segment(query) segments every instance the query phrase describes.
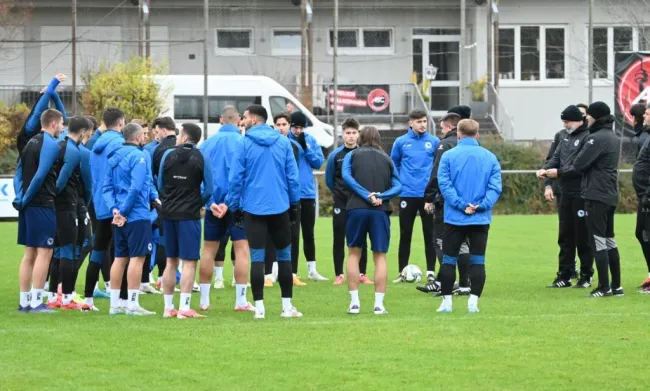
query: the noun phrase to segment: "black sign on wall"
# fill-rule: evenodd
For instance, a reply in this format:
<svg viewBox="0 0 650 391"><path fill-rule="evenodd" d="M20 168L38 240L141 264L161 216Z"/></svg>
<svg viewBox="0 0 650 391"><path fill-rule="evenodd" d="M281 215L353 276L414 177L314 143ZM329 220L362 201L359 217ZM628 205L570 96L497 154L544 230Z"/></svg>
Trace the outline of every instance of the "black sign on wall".
<svg viewBox="0 0 650 391"><path fill-rule="evenodd" d="M338 110L340 113L361 114L390 114L390 85L338 85ZM334 110L334 89L330 87L328 94L330 110Z"/></svg>
<svg viewBox="0 0 650 391"><path fill-rule="evenodd" d="M650 100L650 53L630 52L616 52L615 57L615 103L614 114L616 118L616 129L626 135L630 136L634 134L633 127L633 119L629 112L631 107L635 104L639 103L647 105Z"/></svg>

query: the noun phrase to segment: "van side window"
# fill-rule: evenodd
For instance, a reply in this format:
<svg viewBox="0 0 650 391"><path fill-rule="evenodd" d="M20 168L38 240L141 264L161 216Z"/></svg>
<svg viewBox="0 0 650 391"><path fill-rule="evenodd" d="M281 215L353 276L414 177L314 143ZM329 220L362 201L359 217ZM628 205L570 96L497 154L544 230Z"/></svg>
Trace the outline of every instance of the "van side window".
<svg viewBox="0 0 650 391"><path fill-rule="evenodd" d="M210 96L208 99L208 123L218 123L218 119L221 113L226 106L231 105L235 106L242 115L248 106L261 102L261 96ZM174 117L178 120L197 120L201 121L203 118L203 96L174 96Z"/></svg>
<svg viewBox="0 0 650 391"><path fill-rule="evenodd" d="M273 116L277 115L281 113L286 113L297 112L301 111L295 104L295 103L285 97L273 96L269 98L271 112ZM290 110L293 106L293 108L290 112Z"/></svg>

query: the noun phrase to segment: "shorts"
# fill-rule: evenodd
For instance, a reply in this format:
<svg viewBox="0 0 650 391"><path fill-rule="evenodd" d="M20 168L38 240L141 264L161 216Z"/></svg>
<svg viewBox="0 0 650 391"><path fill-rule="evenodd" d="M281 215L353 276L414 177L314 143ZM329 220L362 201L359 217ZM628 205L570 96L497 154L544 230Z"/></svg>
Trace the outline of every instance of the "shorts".
<svg viewBox="0 0 650 391"><path fill-rule="evenodd" d="M53 248L57 230L56 219L56 212L54 208L40 207L25 207L19 214L18 237L17 243L26 247L39 248Z"/></svg>
<svg viewBox="0 0 650 391"><path fill-rule="evenodd" d="M381 253L387 253L389 248L390 240L390 220L387 212L381 210L365 209L353 209L347 211L348 217L346 227L346 236L348 247L361 248L365 247L367 236L370 236L371 246L371 251Z"/></svg>
<svg viewBox="0 0 650 391"><path fill-rule="evenodd" d="M236 226L233 221L233 215L229 212L221 219L216 218L209 210L206 210L204 221L204 241L225 241L228 237L233 241L245 240L247 237L245 228L241 228Z"/></svg>
<svg viewBox="0 0 650 391"><path fill-rule="evenodd" d="M163 219L162 221L165 234L164 238L166 254L168 258L179 258L185 261L197 261L200 259L201 241L201 220L173 220Z"/></svg>
<svg viewBox="0 0 650 391"><path fill-rule="evenodd" d="M56 211L56 230L55 247L62 247L72 245L76 245L78 240L78 231L79 233L77 213L76 211Z"/></svg>
<svg viewBox="0 0 650 391"><path fill-rule="evenodd" d="M122 227L113 226L113 238L115 249L115 258L125 258L144 257L150 255L153 248L151 222L148 220L137 220L139 221L128 222Z"/></svg>

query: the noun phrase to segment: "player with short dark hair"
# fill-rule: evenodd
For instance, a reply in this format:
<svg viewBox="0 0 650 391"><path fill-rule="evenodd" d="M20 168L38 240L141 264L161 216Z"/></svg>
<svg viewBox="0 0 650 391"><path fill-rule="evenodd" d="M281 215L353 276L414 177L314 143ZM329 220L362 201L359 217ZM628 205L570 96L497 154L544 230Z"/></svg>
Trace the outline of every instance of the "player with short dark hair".
<svg viewBox="0 0 650 391"><path fill-rule="evenodd" d="M201 138L201 129L197 124L187 123L182 125L177 142L177 147L166 151L162 158L158 175L158 187L162 200L161 214L165 233L165 247L167 255L167 267L163 276L164 301L165 307L163 318L177 317L179 319L206 317L191 309L191 297L197 263L200 259L201 243L201 208L211 196L213 189L213 183L211 162L195 147ZM179 259L183 259L183 267L180 284L180 306L177 312L173 303L173 295ZM212 259L208 263L211 269Z"/></svg>
<svg viewBox="0 0 650 391"><path fill-rule="evenodd" d="M96 285L99 279L100 269L105 262L112 264L109 248L113 237L112 223L113 219L112 211L103 196L102 189L103 182L110 171L109 160L110 156L124 144L124 139L121 132L125 124L125 114L118 108L109 108L104 112L102 121L106 129L100 135L93 146L90 158L90 164L93 181L92 195L93 199L89 212L91 219L95 218L95 225L93 229L93 248L86 272L85 293L85 303L81 311L97 311L93 298ZM109 278L106 285L111 283Z"/></svg>
<svg viewBox="0 0 650 391"><path fill-rule="evenodd" d="M291 303L293 289L291 267L291 233L290 224L297 219L296 205L300 202L300 187L298 179L298 170L289 140L266 124L268 116L265 107L258 105L252 105L245 111L246 134L237 144L230 167L229 189L226 201L227 208L233 215L235 225L246 228L252 258L251 275L251 284L256 308L254 318L260 319L265 317L265 309L263 301L264 285L264 268L266 241L269 234L276 248L278 261L278 279L281 289L283 311L280 316L287 318L303 317Z"/></svg>
<svg viewBox="0 0 650 391"><path fill-rule="evenodd" d="M81 310L81 303L76 303L71 299L74 288L75 268L76 259L75 255L78 238L79 225L77 208L79 191L82 186L81 169L81 155L78 147L78 143L82 135L90 126L89 121L82 117L75 117L70 120L66 136L58 142L59 151L58 160L55 205L57 221L54 256L52 262L49 287L50 293L47 305L51 308L60 308L66 310ZM62 286L62 297L60 300L57 293L59 278Z"/></svg>
<svg viewBox="0 0 650 391"><path fill-rule="evenodd" d="M360 275L359 264L362 248L366 246L366 240L369 235L375 266L375 295L374 314L379 315L386 314L384 298L386 292L387 276L386 254L390 243L390 221L389 216L392 211L390 199L398 196L402 188L397 172L391 159L382 149L379 131L374 127L368 126L363 129L359 138L359 148L352 151L345 156L342 169L342 178L351 190L346 206L348 217L346 227L346 234L349 251L347 268L348 284L351 299L348 314L359 314L360 304L358 289Z"/></svg>
<svg viewBox="0 0 650 391"><path fill-rule="evenodd" d="M170 117L163 117L154 120L153 125L154 129L157 129L157 132L160 142L153 151L152 157L154 180L158 174L162 157L167 149L176 147L177 141L177 134L176 125Z"/></svg>
<svg viewBox="0 0 650 391"><path fill-rule="evenodd" d="M409 112L409 131L395 140L391 153L391 157L399 175L402 186L399 217L400 227L400 236L398 254L399 277L392 282L397 283L404 282L400 272L408 265L410 256L413 226L418 212L421 218L425 247L425 252L427 267L427 278L433 279L436 258L434 240L434 224L432 216L425 211L424 193L427 182L422 178L429 178L432 170L434 155L440 140L427 132L427 112L417 109Z"/></svg>
<svg viewBox="0 0 650 391"><path fill-rule="evenodd" d="M443 154L440 160L438 175L438 185L444 200L444 209L443 260L438 277L441 283L442 303L436 312L452 312L452 292L456 275L456 266L460 249L465 239L469 240L471 293L468 302L468 312L478 312L478 300L482 293L485 283L485 255L492 209L498 200L502 191L501 168L495 155L479 145L477 140L479 125L475 120L465 119L458 122L458 139L457 146Z"/></svg>
<svg viewBox="0 0 650 391"><path fill-rule="evenodd" d="M358 121L353 118L348 118L343 122L342 127L343 144L332 152L328 157L325 173L325 181L333 196L333 239L333 259L336 278L333 285L342 285L344 281L345 235L345 229L348 217L346 206L350 195L350 190L342 178L342 172L343 162L347 154L358 148L359 131L360 125ZM360 282L363 284L372 284L372 281L366 276L367 268L367 249L364 245L362 249L360 264Z"/></svg>
<svg viewBox="0 0 650 391"><path fill-rule="evenodd" d="M57 110L46 109L41 116L41 132L31 137L21 152L14 178L14 189L16 197L12 203L15 209L19 211L18 244L26 247L21 263L19 275L20 291L20 303L18 308L20 312L48 313L53 311L43 303L42 298L56 233L56 218L55 203L57 170L58 146L55 140L61 132L63 123L63 114Z"/></svg>
<svg viewBox="0 0 650 391"><path fill-rule="evenodd" d="M125 126L123 130L125 143L110 156L102 188L104 201L113 216L114 233L115 259L111 268L111 299L109 315L124 313L139 316L156 314L141 307L139 303L139 295L143 262L152 249L152 233L150 219L150 198L151 190L148 178L150 174L145 153L139 147L144 144L145 136L143 129L139 125L131 123ZM128 306L126 310L120 305L120 290L123 276L128 263L127 281L128 285Z"/></svg>
<svg viewBox="0 0 650 391"><path fill-rule="evenodd" d="M319 274L316 267L316 257L314 233L316 214L316 204L315 200L317 196L313 169L319 169L324 162L324 156L320 146L317 141L312 135L305 133L305 130L308 126L308 120L304 113L298 111L291 113L291 130L288 137L296 141L301 146L303 153L298 165L300 181L300 191L301 195L299 224L302 230L303 248L303 252L307 261L308 269L308 278L314 281L326 281L328 279ZM302 282L297 275L297 269L293 276L295 285L301 285Z"/></svg>

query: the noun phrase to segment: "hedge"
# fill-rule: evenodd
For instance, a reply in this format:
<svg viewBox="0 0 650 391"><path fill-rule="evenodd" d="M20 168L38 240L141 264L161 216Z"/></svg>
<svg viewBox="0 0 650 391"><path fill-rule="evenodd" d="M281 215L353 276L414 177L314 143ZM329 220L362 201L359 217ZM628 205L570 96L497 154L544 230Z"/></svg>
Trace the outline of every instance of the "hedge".
<svg viewBox="0 0 650 391"><path fill-rule="evenodd" d="M556 213L555 202L547 202L544 197L544 186L542 181L538 180L534 174L502 174L503 190L501 197L494 210L494 214L547 214ZM534 143L530 145L521 145L504 141L495 137L480 137L481 145L493 152L497 157L503 170L535 170L542 166L544 158L548 150L548 143ZM620 199L617 212L622 213L636 213L636 198L631 181L631 173L622 173L619 178L619 189ZM323 175L319 177L320 216L328 216L332 214L332 197L325 184ZM394 199L392 203L395 215L399 212L398 200ZM630 168L628 165L621 168Z"/></svg>

